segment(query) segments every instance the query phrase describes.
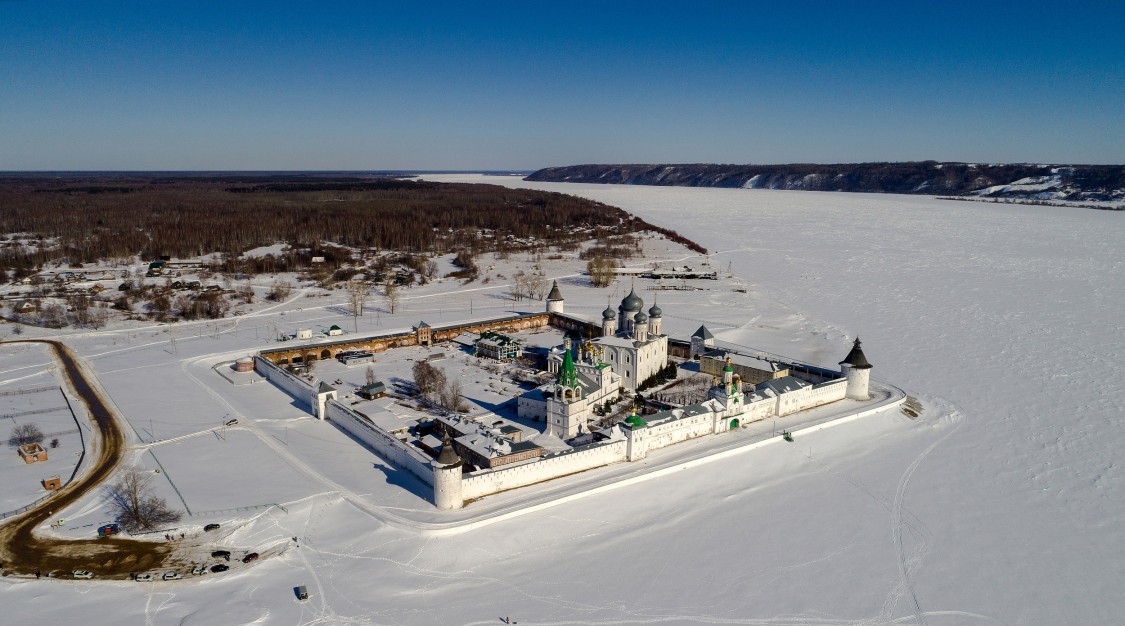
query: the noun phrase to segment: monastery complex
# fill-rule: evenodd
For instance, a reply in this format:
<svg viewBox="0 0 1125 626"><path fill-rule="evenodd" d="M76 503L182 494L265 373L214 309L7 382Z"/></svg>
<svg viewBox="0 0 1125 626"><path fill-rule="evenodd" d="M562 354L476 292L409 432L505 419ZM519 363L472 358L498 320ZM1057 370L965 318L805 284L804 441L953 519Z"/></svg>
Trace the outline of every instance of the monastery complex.
<svg viewBox="0 0 1125 626"><path fill-rule="evenodd" d="M608 305L597 322L565 314L565 302L556 282L547 298L545 311L435 327L422 322L410 332L262 351L254 360L257 371L290 394L306 402L315 416L332 421L387 459L433 487L433 504L440 509L455 509L481 497L618 462L631 462L646 458L648 452L701 436L717 435L759 420L788 415L845 399L869 400L870 365L857 338L837 371L717 350L712 334L702 325L689 339L673 339L662 333L662 309L654 304L645 312L643 300L632 289L615 310ZM554 380L516 397L517 415L523 421L542 422L544 432L568 443L568 449L548 451L521 437L522 431L494 415L492 419L445 416L419 424L418 433L387 430L380 422L338 401L336 389L323 382L311 384L280 367L292 362L354 354L357 349L375 352L410 345L427 345L456 338L466 332L483 333L493 359L502 355L496 351L496 334L549 326L568 332L562 344L548 351L547 368ZM607 407L665 368L671 356L699 362L699 372L713 376L714 383L703 402L644 415L633 415L609 427L594 427L600 407Z"/></svg>

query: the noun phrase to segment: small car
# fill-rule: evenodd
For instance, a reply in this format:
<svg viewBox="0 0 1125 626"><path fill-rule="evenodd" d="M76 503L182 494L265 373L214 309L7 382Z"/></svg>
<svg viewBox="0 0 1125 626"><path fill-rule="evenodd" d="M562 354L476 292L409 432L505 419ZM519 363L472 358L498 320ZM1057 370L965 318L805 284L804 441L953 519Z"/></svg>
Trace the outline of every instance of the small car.
<svg viewBox="0 0 1125 626"><path fill-rule="evenodd" d="M230 552L225 550L216 550L211 553L212 558L223 558L228 561L230 560Z"/></svg>
<svg viewBox="0 0 1125 626"><path fill-rule="evenodd" d="M72 577L76 579L90 579L94 577L91 571L85 570L74 570L72 573Z"/></svg>
<svg viewBox="0 0 1125 626"><path fill-rule="evenodd" d="M183 578L182 574L178 572L167 572L162 575L162 579L166 581L169 580L178 580Z"/></svg>
<svg viewBox="0 0 1125 626"><path fill-rule="evenodd" d="M244 556L242 560L243 563L248 563L258 559L259 558L259 554L255 552L251 552Z"/></svg>
<svg viewBox="0 0 1125 626"><path fill-rule="evenodd" d="M205 525L203 530L206 532L217 530L220 528L220 524L216 523L213 523Z"/></svg>
<svg viewBox="0 0 1125 626"><path fill-rule="evenodd" d="M225 426L231 426L236 425L238 424L238 420L236 417L225 422Z"/></svg>
<svg viewBox="0 0 1125 626"><path fill-rule="evenodd" d="M135 579L138 582L148 582L152 581L154 577L151 573L143 573L137 575Z"/></svg>
<svg viewBox="0 0 1125 626"><path fill-rule="evenodd" d="M192 575L201 575L206 574L208 570L205 565L197 565L191 570Z"/></svg>
<svg viewBox="0 0 1125 626"><path fill-rule="evenodd" d="M222 564L216 564L209 569L213 573L223 572L228 570L229 566Z"/></svg>

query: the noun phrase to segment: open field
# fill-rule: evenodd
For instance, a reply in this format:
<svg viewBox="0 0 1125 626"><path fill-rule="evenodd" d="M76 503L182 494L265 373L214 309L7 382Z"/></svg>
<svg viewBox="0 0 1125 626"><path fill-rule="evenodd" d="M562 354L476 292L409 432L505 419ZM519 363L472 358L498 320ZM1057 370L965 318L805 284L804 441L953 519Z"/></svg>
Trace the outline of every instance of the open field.
<svg viewBox="0 0 1125 626"><path fill-rule="evenodd" d="M370 506L397 507L388 475L367 464L370 480L355 472L367 454L334 427L302 416L287 397L262 384L234 388L208 368L265 346L267 321L293 328L315 322L353 328L333 297L295 299L285 306L221 323L213 333L178 325L174 348L164 326L72 335L67 342L89 362L129 424L129 446L151 446L190 506L205 512L180 524L190 534L211 520L223 523L228 546L276 548L295 535L300 543L248 569L172 584L3 580L0 596L9 618L73 621L93 588L115 607L115 621L163 623L492 623L506 614L524 623L1080 623L1109 623L1125 608L1116 556L1124 552L1117 457L1125 391L1106 377L1122 348L1119 242L1125 239L1118 215L1092 211L952 203L913 197L568 185L547 187L592 196L684 233L716 251L710 261L742 278L705 291L658 293L668 334L685 337L703 321L722 340L828 365L839 360L858 334L878 377L906 388L924 407L915 420L896 411L628 486L460 534L439 537L380 523ZM416 322L462 319L485 304L512 309L499 278L486 285L434 284L408 294L401 314L372 311L359 320L362 330L405 328ZM576 266L544 266L559 281L570 312L594 316L623 286L585 287ZM217 511L235 504L260 505L280 492L289 498L278 507ZM234 410L248 419L216 436L219 421ZM294 585L307 584L313 597L302 605L291 594ZM241 474L261 486L260 494L233 482ZM151 465L151 454L134 448L135 461ZM527 185L513 177L490 182ZM639 282L647 307L652 293ZM668 259L691 254L666 250Z"/></svg>

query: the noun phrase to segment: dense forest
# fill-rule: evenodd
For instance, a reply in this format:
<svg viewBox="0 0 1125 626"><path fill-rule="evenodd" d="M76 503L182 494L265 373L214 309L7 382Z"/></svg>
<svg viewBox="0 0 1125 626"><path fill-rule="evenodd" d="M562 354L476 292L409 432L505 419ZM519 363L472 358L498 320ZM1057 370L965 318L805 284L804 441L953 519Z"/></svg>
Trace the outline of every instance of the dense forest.
<svg viewBox="0 0 1125 626"><path fill-rule="evenodd" d="M57 176L11 175L0 179L0 268L25 272L59 259L72 263L122 258L192 257L217 252L232 258L251 248L283 242L308 255L330 244L368 249L436 253L467 250L472 254L574 244L581 241L648 230L660 232L701 252L703 248L614 207L565 194L473 184L443 184L383 176L261 175L64 174Z"/></svg>
<svg viewBox="0 0 1125 626"><path fill-rule="evenodd" d="M868 192L959 196L973 194L983 197L1078 201L1125 201L1125 165L1061 165L944 163L926 161L880 163L751 165L691 164L580 165L546 168L533 173L526 178L531 181L596 183L828 191Z"/></svg>

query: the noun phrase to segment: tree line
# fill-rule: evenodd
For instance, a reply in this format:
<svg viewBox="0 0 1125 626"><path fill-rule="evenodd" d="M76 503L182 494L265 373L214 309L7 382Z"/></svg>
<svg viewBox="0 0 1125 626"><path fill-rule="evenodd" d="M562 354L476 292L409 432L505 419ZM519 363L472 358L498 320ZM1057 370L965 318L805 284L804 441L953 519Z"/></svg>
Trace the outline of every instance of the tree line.
<svg viewBox="0 0 1125 626"><path fill-rule="evenodd" d="M445 254L463 248L471 253L525 250L534 246L570 245L574 242L645 230L657 231L686 242L674 232L654 226L618 208L565 194L478 184L444 184L400 179L341 177L175 177L148 175L43 177L16 175L0 178L0 241L0 268L24 273L62 259L72 264L110 259L175 257L188 258L218 252L230 260L255 247L285 242L295 251L284 258L248 263L248 270L292 271L306 267L313 251L339 246Z"/></svg>

